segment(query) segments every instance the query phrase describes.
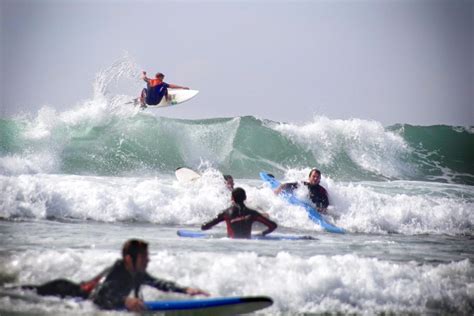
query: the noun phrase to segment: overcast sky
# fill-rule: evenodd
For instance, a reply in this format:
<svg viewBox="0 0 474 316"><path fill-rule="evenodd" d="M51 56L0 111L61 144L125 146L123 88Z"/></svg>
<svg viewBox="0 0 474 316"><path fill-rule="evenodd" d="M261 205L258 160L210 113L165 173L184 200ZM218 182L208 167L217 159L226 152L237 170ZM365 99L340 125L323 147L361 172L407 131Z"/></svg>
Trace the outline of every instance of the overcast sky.
<svg viewBox="0 0 474 316"><path fill-rule="evenodd" d="M311 121L314 115L322 115L334 119L356 118L379 121L386 125L397 123L467 125L474 125L474 0L440 0L262 1L217 1L49 0L1 0L1 23L0 116L6 117L22 112L34 113L45 104L62 111L93 97L93 86L95 75L123 56L125 51L142 68L153 74L158 71L166 74L165 81L200 90L200 94L190 102L165 110L155 110L157 115L190 119L249 115L281 121L298 123Z"/></svg>

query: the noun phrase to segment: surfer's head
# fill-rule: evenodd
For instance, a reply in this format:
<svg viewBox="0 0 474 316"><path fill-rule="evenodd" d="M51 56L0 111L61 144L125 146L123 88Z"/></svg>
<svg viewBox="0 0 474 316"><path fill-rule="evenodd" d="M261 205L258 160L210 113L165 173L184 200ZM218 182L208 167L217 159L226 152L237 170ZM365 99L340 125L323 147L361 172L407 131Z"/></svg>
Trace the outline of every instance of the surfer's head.
<svg viewBox="0 0 474 316"><path fill-rule="evenodd" d="M158 80L159 79L163 80L165 76L163 73L158 72L158 74L157 72L155 76Z"/></svg>
<svg viewBox="0 0 474 316"><path fill-rule="evenodd" d="M321 176L321 174L320 170L314 168L310 171L308 181L311 184L316 185L314 184L319 184Z"/></svg>
<svg viewBox="0 0 474 316"><path fill-rule="evenodd" d="M233 190L234 188L234 181L232 176L230 175L225 175L223 176L226 184L226 186L229 190Z"/></svg>
<svg viewBox="0 0 474 316"><path fill-rule="evenodd" d="M135 272L145 272L149 260L148 255L148 243L142 240L138 239L130 239L124 243L122 250L122 257L126 264L131 266Z"/></svg>
<svg viewBox="0 0 474 316"><path fill-rule="evenodd" d="M237 188L235 188L232 192L232 199L235 203L239 204L243 204L243 203L246 199L246 194L245 190L239 187Z"/></svg>

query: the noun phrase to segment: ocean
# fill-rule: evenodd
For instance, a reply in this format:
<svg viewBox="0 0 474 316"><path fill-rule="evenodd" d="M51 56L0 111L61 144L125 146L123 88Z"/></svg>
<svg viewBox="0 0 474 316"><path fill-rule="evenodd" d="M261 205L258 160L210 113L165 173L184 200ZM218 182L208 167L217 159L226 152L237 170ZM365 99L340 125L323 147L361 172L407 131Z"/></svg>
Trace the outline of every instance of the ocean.
<svg viewBox="0 0 474 316"><path fill-rule="evenodd" d="M274 299L274 305L257 313L262 315L351 314L371 315L375 314L470 315L474 314L474 127L396 125L385 127L379 122L359 119L339 120L316 115L306 123L277 122L252 116L187 120L161 117L159 111L141 111L125 104L131 96L110 94L103 79L111 74L97 77L94 97L62 112L45 106L39 111L0 120L0 315L101 314L90 302L37 296L32 293L10 288L22 284L37 284L59 277L79 281L88 279L119 258L121 245L127 238L141 238L150 242L150 262L148 270L152 275L207 290L213 297L266 295ZM236 185L247 191L249 205L268 213L279 225L276 233L313 236L315 240L231 240L226 238L194 239L177 237L177 229L195 230L230 204L230 195L224 184L223 174L233 174ZM331 204L327 219L348 232L344 235L327 233L309 219L303 209L288 204L263 184L258 175L260 171L270 172L283 181L304 181L313 166L323 171L321 183L329 192ZM179 183L174 176L175 169L183 166L191 168L203 175L193 183ZM185 295L165 293L145 288L143 294L146 300L172 298L185 299ZM225 225L218 225L212 230L223 234Z"/></svg>

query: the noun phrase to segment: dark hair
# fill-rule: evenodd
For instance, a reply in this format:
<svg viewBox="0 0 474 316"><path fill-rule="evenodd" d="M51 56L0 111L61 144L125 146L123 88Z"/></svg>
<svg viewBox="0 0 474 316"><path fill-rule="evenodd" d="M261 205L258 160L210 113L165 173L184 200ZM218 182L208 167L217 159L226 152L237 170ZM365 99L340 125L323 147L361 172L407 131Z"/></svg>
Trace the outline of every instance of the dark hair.
<svg viewBox="0 0 474 316"><path fill-rule="evenodd" d="M227 181L232 179L233 181L233 177L232 176L227 174L228 175L223 175L223 178Z"/></svg>
<svg viewBox="0 0 474 316"><path fill-rule="evenodd" d="M321 174L320 170L319 170L315 168L311 169L311 170L308 177L310 177L313 172L319 173L318 174L320 177L321 175Z"/></svg>
<svg viewBox="0 0 474 316"><path fill-rule="evenodd" d="M159 73L156 73L155 77L158 78L163 78L166 76L162 73L158 72Z"/></svg>
<svg viewBox="0 0 474 316"><path fill-rule="evenodd" d="M148 243L142 240L138 239L130 239L124 243L122 250L122 256L124 259L127 255L131 255L132 260L134 267L139 254L143 254L147 253L148 249Z"/></svg>
<svg viewBox="0 0 474 316"><path fill-rule="evenodd" d="M232 198L235 203L239 204L243 204L243 203L246 199L246 194L245 190L239 187L237 188L235 188L232 192Z"/></svg>

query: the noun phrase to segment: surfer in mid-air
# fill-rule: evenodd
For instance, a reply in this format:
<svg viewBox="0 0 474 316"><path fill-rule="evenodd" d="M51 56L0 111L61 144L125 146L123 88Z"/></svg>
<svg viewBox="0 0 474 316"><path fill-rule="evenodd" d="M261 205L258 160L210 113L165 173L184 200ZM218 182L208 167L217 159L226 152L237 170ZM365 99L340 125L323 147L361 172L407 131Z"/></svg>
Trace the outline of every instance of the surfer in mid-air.
<svg viewBox="0 0 474 316"><path fill-rule="evenodd" d="M264 236L272 232L277 228L277 224L257 211L249 208L243 203L246 199L246 193L244 189L240 188L235 188L232 192L232 200L233 204L219 214L212 220L202 225L201 230L207 230L225 220L227 227L228 238L251 238L252 223L256 222L260 222L268 228L260 234Z"/></svg>
<svg viewBox="0 0 474 316"><path fill-rule="evenodd" d="M154 79L148 78L146 74L146 71L142 71L142 79L147 83L147 87L142 90L139 100L140 104L142 108L146 108L147 105L156 105L160 103L163 97L169 100L168 92L168 88L177 89L184 89L189 90L188 87L181 86L173 84L169 84L163 81L165 76L163 73L157 72Z"/></svg>
<svg viewBox="0 0 474 316"><path fill-rule="evenodd" d="M321 213L327 213L327 209L329 202L328 194L325 188L320 185L321 173L318 169L314 168L309 172L308 182L304 181L302 184L308 188L309 193L309 197L316 206ZM300 183L295 182L293 183L285 183L280 185L275 191L277 195L283 191L293 191L299 187Z"/></svg>

